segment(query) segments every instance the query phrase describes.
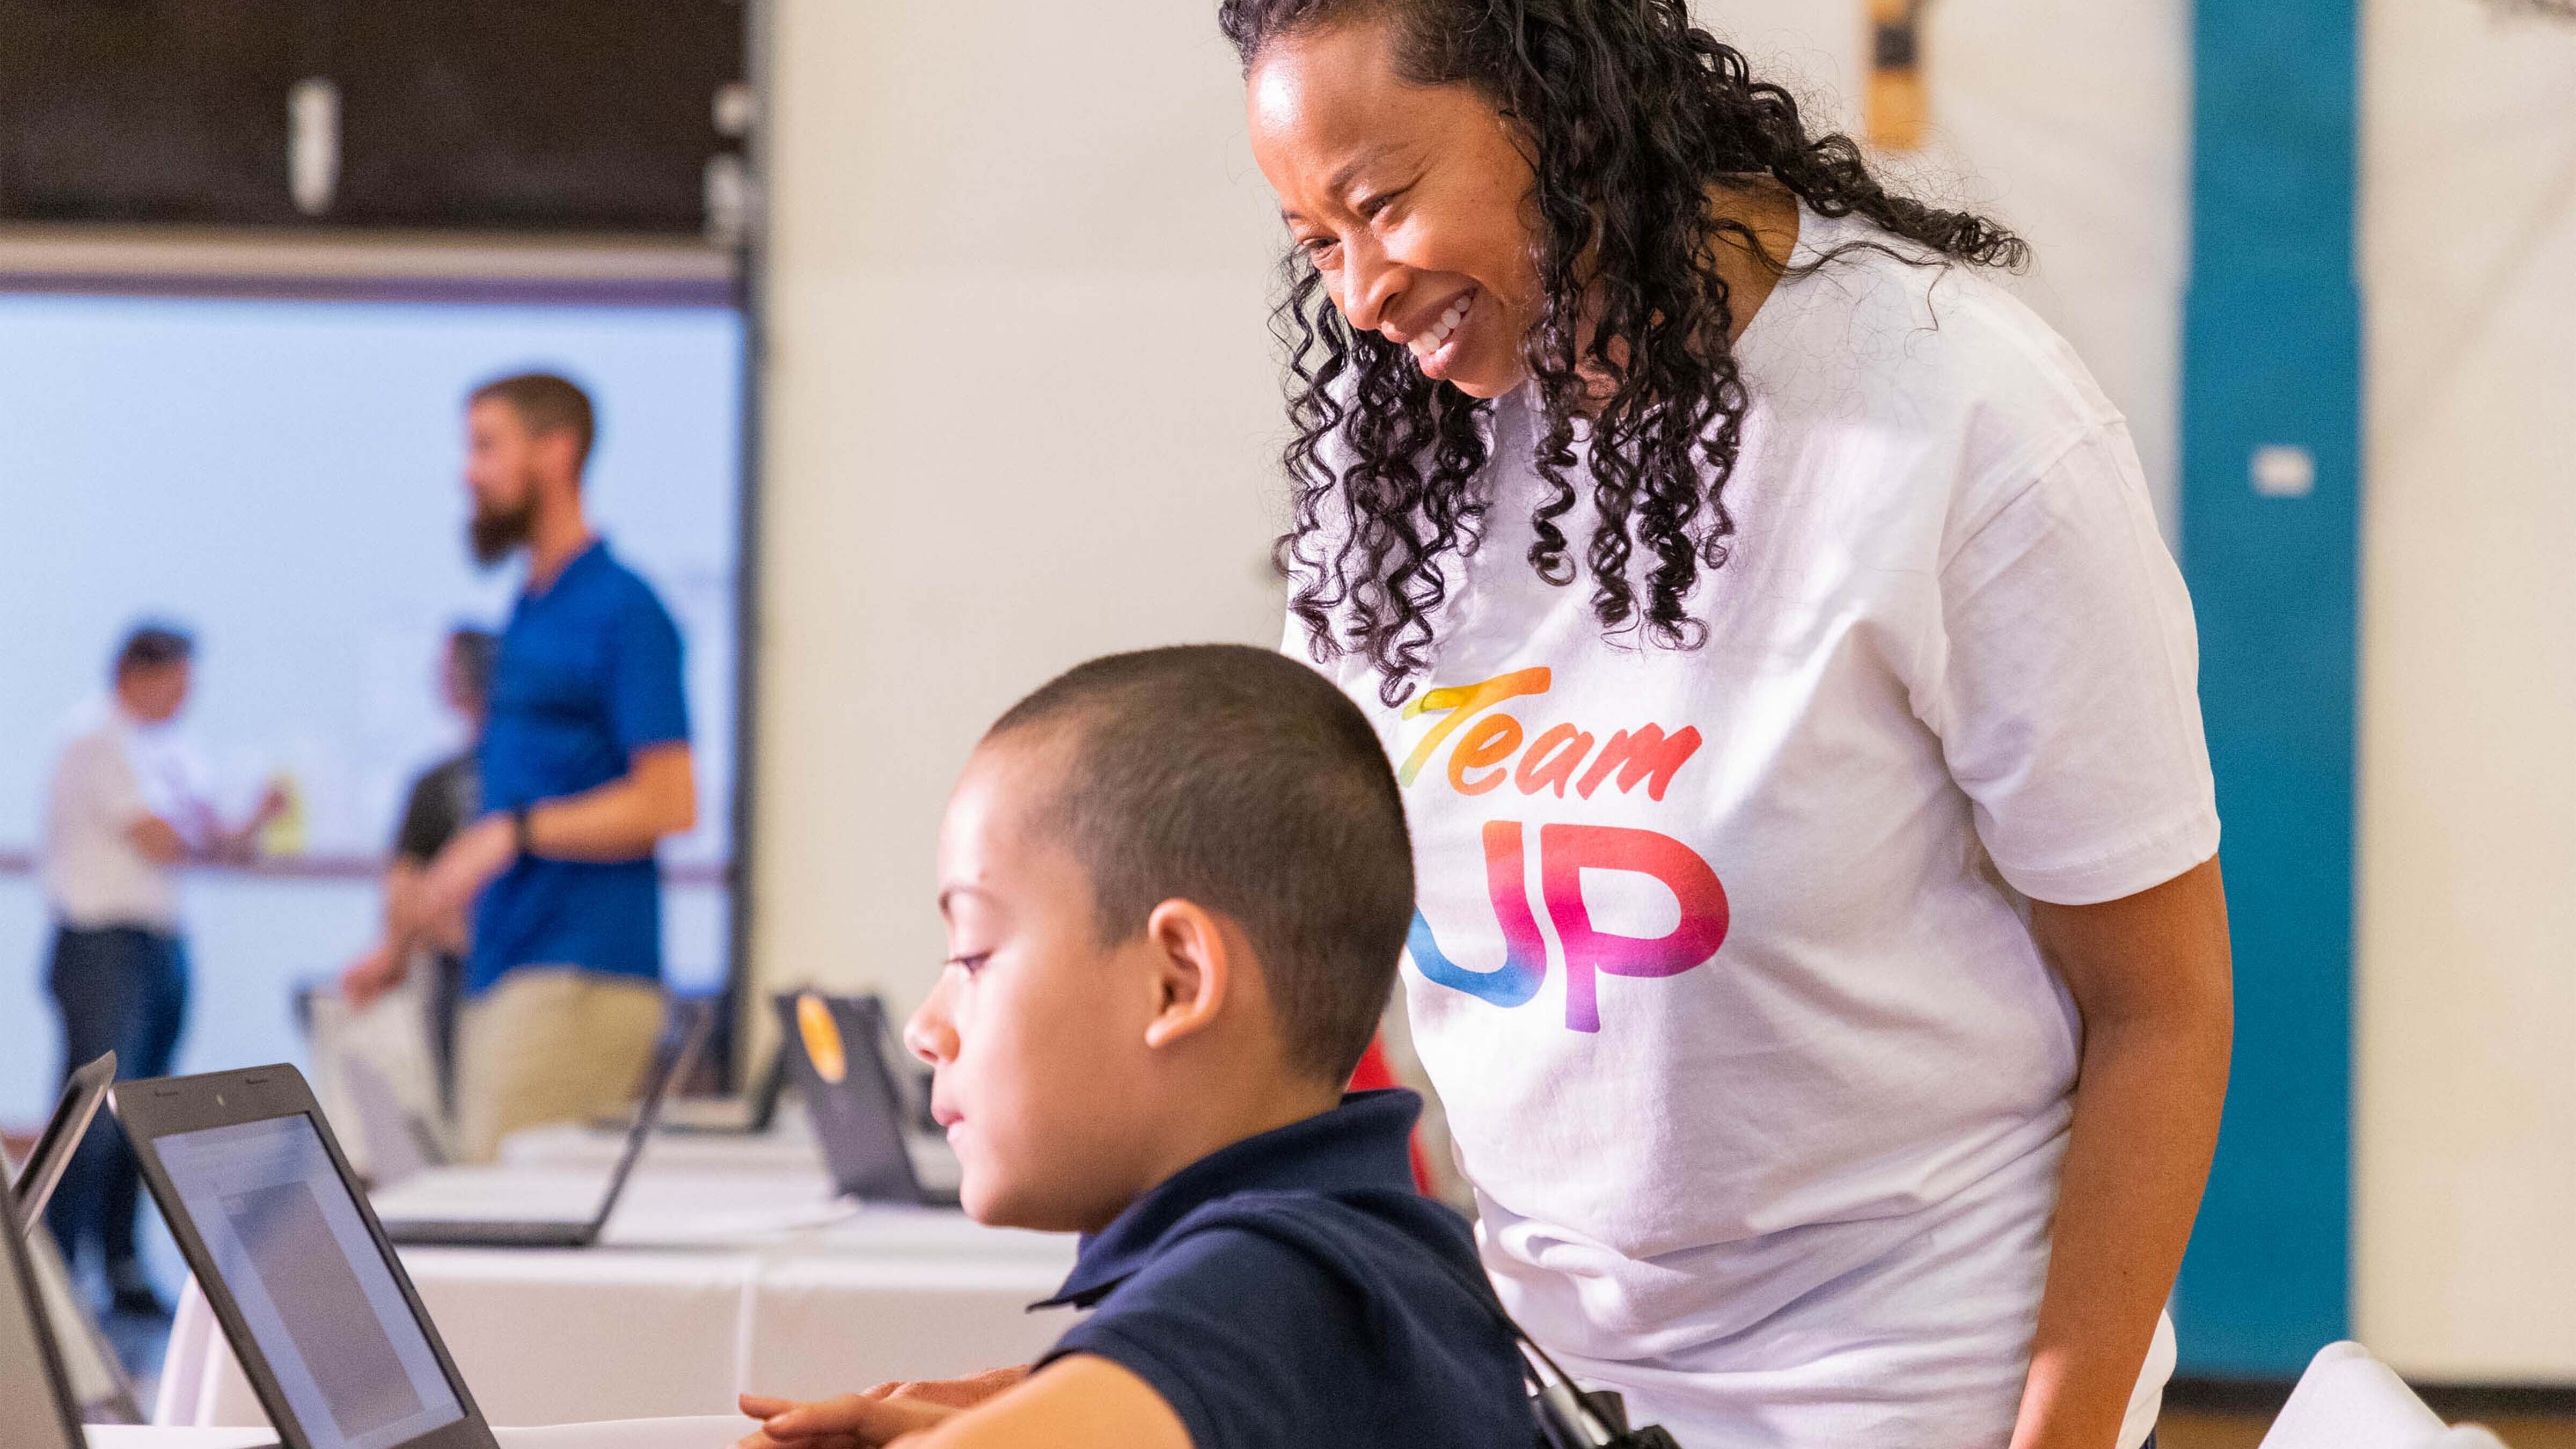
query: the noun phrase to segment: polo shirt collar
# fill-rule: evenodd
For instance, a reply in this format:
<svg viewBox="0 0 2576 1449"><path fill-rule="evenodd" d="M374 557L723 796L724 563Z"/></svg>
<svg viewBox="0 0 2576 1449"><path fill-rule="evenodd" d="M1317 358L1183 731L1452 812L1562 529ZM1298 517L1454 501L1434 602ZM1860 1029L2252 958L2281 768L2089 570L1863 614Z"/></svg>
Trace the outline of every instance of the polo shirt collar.
<svg viewBox="0 0 2576 1449"><path fill-rule="evenodd" d="M589 540L542 589L528 588L523 593L523 597L532 600L543 599L555 594L579 572L596 566L597 562L607 557L607 542L604 534L594 531Z"/></svg>
<svg viewBox="0 0 2576 1449"><path fill-rule="evenodd" d="M1414 1193L1409 1138L1423 1103L1410 1089L1390 1088L1347 1094L1335 1109L1233 1143L1192 1163L1138 1198L1102 1231L1082 1237L1074 1270L1055 1297L1030 1306L1092 1305L1160 1253L1177 1227L1198 1208L1235 1194L1257 1191L1294 1191L1330 1195L1376 1192Z"/></svg>

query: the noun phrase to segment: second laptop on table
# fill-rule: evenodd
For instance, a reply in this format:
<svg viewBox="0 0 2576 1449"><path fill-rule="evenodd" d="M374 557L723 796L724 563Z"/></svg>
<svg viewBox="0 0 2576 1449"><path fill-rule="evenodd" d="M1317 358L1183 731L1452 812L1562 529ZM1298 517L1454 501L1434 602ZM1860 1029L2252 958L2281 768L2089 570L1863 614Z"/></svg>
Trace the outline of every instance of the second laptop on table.
<svg viewBox="0 0 2576 1449"><path fill-rule="evenodd" d="M505 1220L473 1218L395 1218L383 1220L383 1231L392 1242L407 1245L584 1248L598 1242L674 1086L687 1078L708 1034L713 1013L701 1004L688 1009L677 1049L658 1061L597 1209L587 1220L567 1219Z"/></svg>

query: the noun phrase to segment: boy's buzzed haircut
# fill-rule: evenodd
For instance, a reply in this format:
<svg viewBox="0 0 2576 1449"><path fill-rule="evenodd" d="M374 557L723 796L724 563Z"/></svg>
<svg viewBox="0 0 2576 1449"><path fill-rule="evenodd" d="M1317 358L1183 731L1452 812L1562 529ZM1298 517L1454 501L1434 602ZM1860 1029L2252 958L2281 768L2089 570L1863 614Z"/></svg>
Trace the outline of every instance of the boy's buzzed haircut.
<svg viewBox="0 0 2576 1449"><path fill-rule="evenodd" d="M596 436L594 410L588 394L578 385L557 374L536 372L498 378L477 386L468 397L469 404L498 399L512 407L524 427L533 435L569 429L576 441L576 469L585 466Z"/></svg>
<svg viewBox="0 0 2576 1449"><path fill-rule="evenodd" d="M1070 759L1067 774L1038 815L1089 871L1101 932L1112 943L1132 938L1159 902L1184 898L1235 920L1258 952L1292 1066L1337 1083L1347 1079L1371 1039L1389 998L1415 907L1412 859L1401 795L1382 747L1361 711L1315 670L1279 654L1245 646L1201 644L1096 658L1058 677L1013 706L987 733L988 742L1035 728L1063 736Z"/></svg>

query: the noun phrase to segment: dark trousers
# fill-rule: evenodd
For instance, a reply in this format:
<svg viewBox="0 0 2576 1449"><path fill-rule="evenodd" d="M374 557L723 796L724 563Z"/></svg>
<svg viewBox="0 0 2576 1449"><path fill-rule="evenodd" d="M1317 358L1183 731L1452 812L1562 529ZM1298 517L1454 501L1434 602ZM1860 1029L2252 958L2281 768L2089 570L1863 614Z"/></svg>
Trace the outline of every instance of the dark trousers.
<svg viewBox="0 0 2576 1449"><path fill-rule="evenodd" d="M117 1052L119 1080L162 1076L168 1072L182 1028L188 996L188 971L183 943L174 936L136 927L78 929L65 926L54 937L48 980L61 1019L65 1049L64 1075L109 1050ZM136 1161L110 1114L101 1112L76 1153L45 1216L64 1253L76 1260L94 1242L106 1263L134 1261L141 1182Z"/></svg>

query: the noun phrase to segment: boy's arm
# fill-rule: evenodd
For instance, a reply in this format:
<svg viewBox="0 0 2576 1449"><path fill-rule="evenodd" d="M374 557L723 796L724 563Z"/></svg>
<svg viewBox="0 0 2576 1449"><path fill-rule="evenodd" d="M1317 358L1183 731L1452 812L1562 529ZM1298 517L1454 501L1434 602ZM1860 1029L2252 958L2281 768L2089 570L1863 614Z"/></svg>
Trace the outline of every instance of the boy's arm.
<svg viewBox="0 0 2576 1449"><path fill-rule="evenodd" d="M1179 1416L1144 1379L1109 1358L1075 1353L1057 1361L1013 1389L950 1418L918 1441L922 1449L1016 1449L1039 1442L1062 1449L1192 1449L1191 1439Z"/></svg>
<svg viewBox="0 0 2576 1449"><path fill-rule="evenodd" d="M740 1441L736 1449L851 1449L899 1442L911 1449L1015 1449L1040 1442L1054 1449L1192 1449L1191 1439L1177 1414L1146 1381L1110 1359L1088 1354L1072 1354L973 1409L958 1411L913 1398L874 1399L856 1395L786 1409L767 1418L762 1430ZM780 1404L745 1396L744 1408L755 1413Z"/></svg>

